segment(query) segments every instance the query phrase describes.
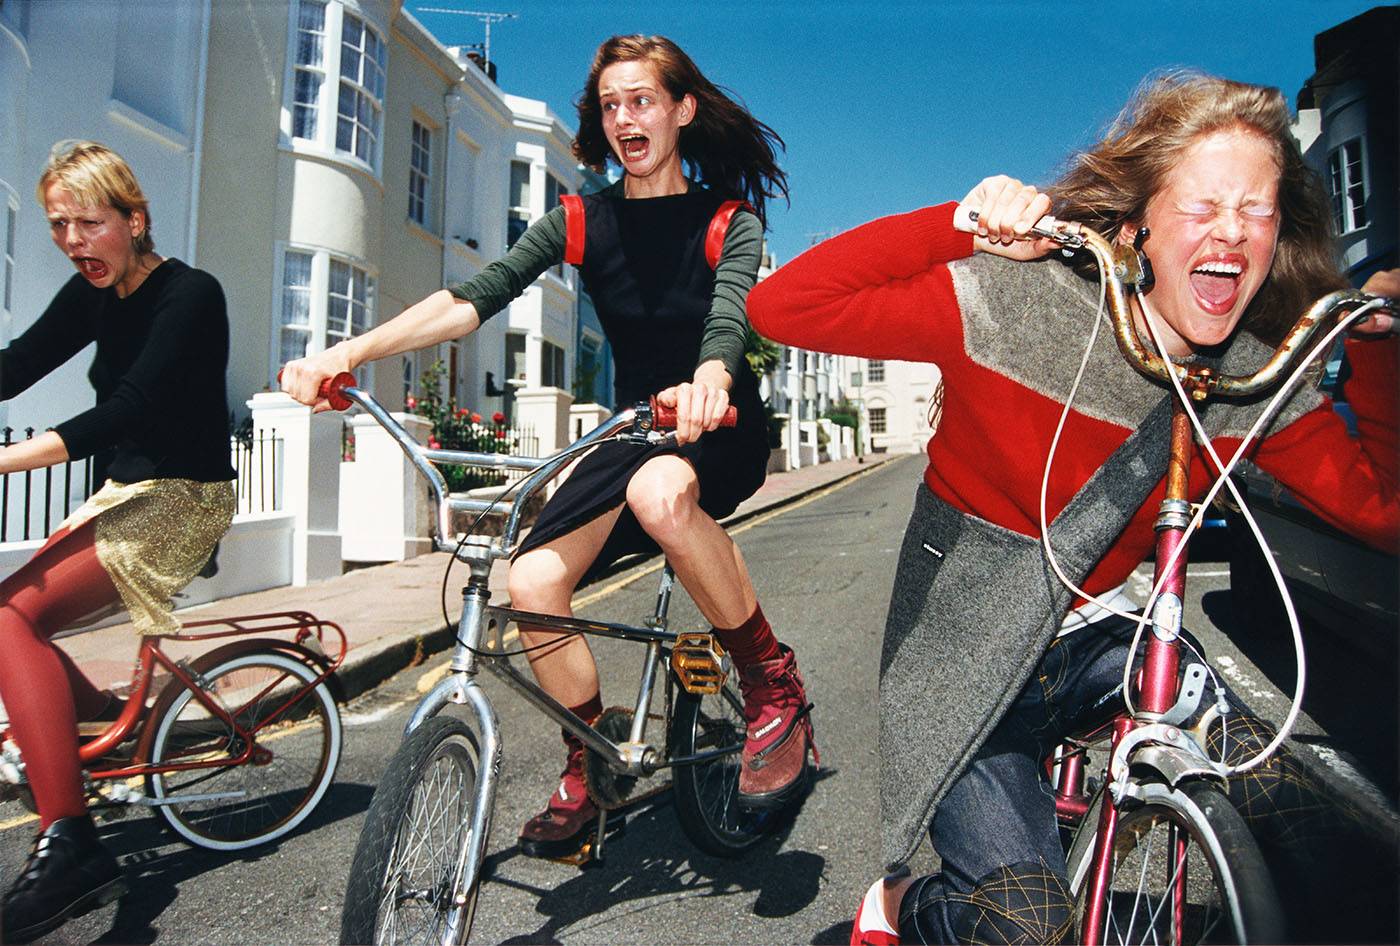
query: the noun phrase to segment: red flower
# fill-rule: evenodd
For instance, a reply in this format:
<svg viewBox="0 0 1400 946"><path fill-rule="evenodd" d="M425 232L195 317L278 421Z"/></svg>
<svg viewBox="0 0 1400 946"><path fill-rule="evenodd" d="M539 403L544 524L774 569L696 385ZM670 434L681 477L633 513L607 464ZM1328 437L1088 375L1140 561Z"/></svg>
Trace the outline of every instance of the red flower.
<svg viewBox="0 0 1400 946"><path fill-rule="evenodd" d="M456 416L461 417L466 417L469 411L465 408L459 408L456 412Z"/></svg>
<svg viewBox="0 0 1400 946"><path fill-rule="evenodd" d="M503 412L498 411L493 414L492 419L494 423L501 424L505 422L506 418Z"/></svg>
<svg viewBox="0 0 1400 946"><path fill-rule="evenodd" d="M417 407L417 400L412 396L408 396L405 401L405 405L407 409L411 410Z"/></svg>
<svg viewBox="0 0 1400 946"><path fill-rule="evenodd" d="M471 413L471 423L477 424L481 422L482 418L479 413Z"/></svg>
<svg viewBox="0 0 1400 946"><path fill-rule="evenodd" d="M496 439L503 441L507 439L507 434L503 431L496 431Z"/></svg>
<svg viewBox="0 0 1400 946"><path fill-rule="evenodd" d="M439 449L441 446L440 442L434 437L429 437L427 444L430 449Z"/></svg>

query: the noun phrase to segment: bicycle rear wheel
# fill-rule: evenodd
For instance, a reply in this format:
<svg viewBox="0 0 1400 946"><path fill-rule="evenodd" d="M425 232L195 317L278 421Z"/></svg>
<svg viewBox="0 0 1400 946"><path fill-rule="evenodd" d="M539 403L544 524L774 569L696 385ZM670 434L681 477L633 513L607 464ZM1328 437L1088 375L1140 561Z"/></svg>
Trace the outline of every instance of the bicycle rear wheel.
<svg viewBox="0 0 1400 946"><path fill-rule="evenodd" d="M390 761L374 795L352 860L342 917L340 942L362 944L466 942L473 920L481 876L462 897L453 889L457 868L470 837L472 811L477 791L476 764L478 750L472 731L460 720L439 715L424 722L407 737Z"/></svg>
<svg viewBox="0 0 1400 946"><path fill-rule="evenodd" d="M737 801L741 753L746 731L741 697L727 684L719 693L702 696L677 688L672 714L669 744L674 758L718 751L716 756L695 764L677 765L673 770L673 789L678 820L686 836L701 850L712 855L736 857L758 844L776 823L779 812L757 812L741 809Z"/></svg>
<svg viewBox="0 0 1400 946"><path fill-rule="evenodd" d="M1144 799L1125 804L1119 816L1110 856L1105 920L1095 939L1102 943L1276 943L1284 936L1281 909L1269 871L1245 822L1218 787L1194 781L1174 790L1160 783L1143 784ZM1086 915L1098 817L1103 798L1102 792L1071 847L1067 868L1081 925ZM1090 930L1081 930L1081 943L1091 937Z"/></svg>
<svg viewBox="0 0 1400 946"><path fill-rule="evenodd" d="M315 809L333 780L342 745L342 729L337 704L324 682L311 686L319 674L316 669L285 653L258 650L229 658L216 651L192 666L200 695L222 710L226 717L206 706L191 688L180 686L161 696L151 714L155 727L149 758L153 766L199 763L189 768L147 775L148 794L166 803L157 809L174 831L194 845L217 850L240 850L273 840L296 828ZM251 749L251 759L234 762ZM238 729L252 736L252 747Z"/></svg>

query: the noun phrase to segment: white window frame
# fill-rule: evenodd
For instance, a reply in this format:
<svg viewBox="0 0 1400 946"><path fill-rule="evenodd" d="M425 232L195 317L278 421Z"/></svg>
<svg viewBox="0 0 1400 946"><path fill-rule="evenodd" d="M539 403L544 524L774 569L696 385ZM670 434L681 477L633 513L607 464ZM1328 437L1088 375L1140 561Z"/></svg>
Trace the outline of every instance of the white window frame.
<svg viewBox="0 0 1400 946"><path fill-rule="evenodd" d="M1369 225L1369 219L1366 215L1366 206L1370 192L1366 143L1364 137L1355 137L1345 141L1329 151L1327 182L1332 205L1333 221L1339 235L1363 229ZM1348 161L1347 149L1354 145L1357 151L1356 166L1360 180L1352 180L1352 162ZM1354 199L1354 192L1359 191L1360 198L1359 205ZM1361 222L1357 223L1358 209L1362 218Z"/></svg>
<svg viewBox="0 0 1400 946"><path fill-rule="evenodd" d="M426 230L432 231L432 157L434 128L414 118L411 122L410 158L409 167L409 194L408 217L411 222Z"/></svg>
<svg viewBox="0 0 1400 946"><path fill-rule="evenodd" d="M510 239L511 222L517 220L524 223L523 233L534 220L530 205L532 194L532 166L528 160L513 159L509 164L508 173L507 214L506 229L507 241L506 248L508 249L514 245L514 240ZM524 189L520 200L516 202L516 189L515 185L517 169L524 169Z"/></svg>
<svg viewBox="0 0 1400 946"><path fill-rule="evenodd" d="M289 6L288 50L280 131L289 150L309 152L343 161L369 172L377 181L381 177L383 142L385 89L389 46L383 31L362 13L338 0L294 0ZM301 11L304 6L324 9L319 63L300 63ZM297 73L320 77L313 101L299 102L297 96ZM297 135L297 109L312 109L314 127L307 136ZM346 47L347 25L359 24L363 28L359 47ZM349 93L354 100L353 116L341 115L342 90ZM342 75L351 53L358 53L356 75ZM365 35L372 35L374 50L381 58L367 57ZM341 147L341 127L349 121L350 137L347 147ZM356 153L358 144L363 141L363 156Z"/></svg>
<svg viewBox="0 0 1400 946"><path fill-rule="evenodd" d="M882 406L873 406L868 408L870 431L871 435L884 435L888 434L888 411L886 407Z"/></svg>
<svg viewBox="0 0 1400 946"><path fill-rule="evenodd" d="M328 46L327 37L328 4L314 0L297 0L293 4L292 49L289 59L291 63L290 99L289 108L291 121L288 133L291 137L309 141L319 141L319 131L322 124L323 101L327 75L326 63ZM320 51L317 62L301 62L303 34L318 38ZM320 30L307 29L302 16L302 10L320 9ZM308 76L307 85L315 81L313 94L303 97L298 94L300 90L299 82L302 75ZM305 114L310 126L310 134L298 134L298 114Z"/></svg>
<svg viewBox="0 0 1400 946"><path fill-rule="evenodd" d="M563 390L569 390L568 377L567 348L546 338L540 341L540 383L542 387L553 387Z"/></svg>
<svg viewBox="0 0 1400 946"><path fill-rule="evenodd" d="M0 318L4 318L0 330L0 343L8 343L13 308L14 280L17 267L18 217L19 208L17 194L4 182L0 180L0 204L4 209L3 223L0 227Z"/></svg>
<svg viewBox="0 0 1400 946"><path fill-rule="evenodd" d="M274 379L283 361L282 339L284 331L304 331L307 337L306 354L315 354L337 342L362 333L377 324L378 272L364 261L333 252L321 247L279 241L276 245L275 283L270 358L273 367L269 374ZM287 292L294 289L304 289L307 299L307 320L304 330L284 321ZM289 270L287 262L291 253L310 257L309 279L305 287L286 286ZM351 321L344 332L330 322L334 303L337 308L343 303ZM354 319L356 301L354 289L356 272L361 273L363 284L362 319L357 323ZM333 274L342 267L349 267L349 292L342 292L333 287ZM363 368L359 371L361 384L372 385L372 371Z"/></svg>
<svg viewBox="0 0 1400 946"><path fill-rule="evenodd" d="M884 359L867 360L866 383L885 383L886 375L886 363Z"/></svg>

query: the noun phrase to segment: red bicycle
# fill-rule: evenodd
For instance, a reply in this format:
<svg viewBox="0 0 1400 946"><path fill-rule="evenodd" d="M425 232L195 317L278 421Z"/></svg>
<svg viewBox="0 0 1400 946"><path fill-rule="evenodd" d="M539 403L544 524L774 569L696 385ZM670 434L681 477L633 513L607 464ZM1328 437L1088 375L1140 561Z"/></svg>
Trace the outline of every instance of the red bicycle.
<svg viewBox="0 0 1400 946"><path fill-rule="evenodd" d="M178 634L143 636L124 711L79 749L91 807L148 806L156 809L175 832L193 845L218 850L240 850L278 839L302 823L322 800L334 777L342 746L342 728L336 697L339 686L335 673L346 653L346 636L339 626L303 612L286 612L187 623ZM0 735L0 783L33 810L21 755L7 728ZM163 646L197 644L226 638L237 638L190 659L173 659ZM148 706L158 672L169 678Z"/></svg>
<svg viewBox="0 0 1400 946"><path fill-rule="evenodd" d="M1274 388L1292 368L1286 390L1298 381L1312 353L1324 351L1341 331L1371 308L1398 309L1400 302L1351 291L1334 292L1316 302L1299 320L1267 363L1252 376L1224 376L1205 366L1173 364L1145 348L1132 324L1128 294L1151 288L1151 269L1138 247L1112 244L1090 228L1044 217L1033 231L1066 247L1087 250L1098 263L1117 344L1129 362L1148 376L1169 382L1175 391L1165 497L1158 516L1153 591L1139 622L1132 652L1146 639L1143 659L1135 674L1130 656L1122 692L1131 696L1125 708L1095 730L1077 734L1047 759L1060 823L1073 833L1067 856L1068 879L1077 904L1081 943L1279 942L1283 939L1282 912L1267 866L1242 817L1225 797L1225 780L1264 761L1286 738L1300 705L1304 674L1296 618L1284 592L1300 662L1293 708L1274 740L1253 758L1231 767L1207 752L1207 729L1228 719L1228 706L1208 698L1210 669L1183 652L1182 613L1189 537L1215 493L1226 487L1242 502L1226 475L1245 447L1228 462L1216 461L1223 473L1198 509L1189 502L1188 469L1196 438L1211 449L1188 404L1212 397L1242 397ZM1088 776L1090 750L1105 759L1093 781ZM1271 415L1267 409L1245 444Z"/></svg>

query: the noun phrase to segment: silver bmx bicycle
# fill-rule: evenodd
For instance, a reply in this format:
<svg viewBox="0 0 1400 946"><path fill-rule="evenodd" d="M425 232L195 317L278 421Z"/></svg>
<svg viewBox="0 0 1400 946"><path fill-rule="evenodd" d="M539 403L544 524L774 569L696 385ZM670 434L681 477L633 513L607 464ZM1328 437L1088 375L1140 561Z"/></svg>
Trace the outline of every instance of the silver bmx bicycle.
<svg viewBox="0 0 1400 946"><path fill-rule="evenodd" d="M534 458L429 448L417 443L371 394L356 388L354 376L345 373L328 382L322 392L338 410L357 403L388 431L429 484L435 504L434 545L470 567L448 676L418 703L376 789L352 860L342 917L342 943L464 943L470 933L480 889L502 751L497 715L477 676L483 667L541 712L583 741L587 751L584 780L601 814L579 859L600 859L609 813L636 801L637 780L669 769L676 813L687 837L706 854L736 856L756 845L777 821L777 813L742 811L737 804L739 768L746 727L739 693L728 677L731 662L711 633L669 631L666 618L675 576L669 565L663 569L654 612L641 626L552 616L491 605L488 579L493 563L513 555L527 502L578 456L611 437L651 443L662 440L661 428L674 425L674 415L651 402L625 409L552 457ZM646 650L632 708L610 708L592 726L549 695L515 665L505 647L506 628L514 624L571 634L595 635L640 643ZM437 463L525 473L509 503L451 496ZM502 535L453 538L452 515L459 512L504 515ZM461 706L466 719L440 712L450 705ZM661 676L661 713L652 712ZM659 740L647 735L652 722L659 723Z"/></svg>

